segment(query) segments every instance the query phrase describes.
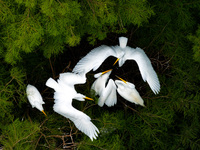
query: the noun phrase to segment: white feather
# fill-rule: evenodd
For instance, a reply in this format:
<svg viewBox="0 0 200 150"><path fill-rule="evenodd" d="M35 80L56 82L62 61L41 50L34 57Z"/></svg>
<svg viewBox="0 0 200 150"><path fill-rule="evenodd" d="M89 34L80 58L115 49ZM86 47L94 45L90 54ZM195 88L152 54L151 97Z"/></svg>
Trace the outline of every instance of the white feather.
<svg viewBox="0 0 200 150"><path fill-rule="evenodd" d="M158 94L160 90L160 84L157 75L152 66L150 60L142 49L137 47L136 49L130 48L131 47L126 47L125 50L125 54L123 58L126 60L135 60L138 66L142 77L145 82L147 81L147 82L152 90L155 94Z"/></svg>
<svg viewBox="0 0 200 150"><path fill-rule="evenodd" d="M81 94L76 92L74 86L76 84L81 84L85 82L85 76L83 76L73 73L63 73L65 74L60 74L60 77L57 82L51 78L47 80L46 85L54 89L55 90L54 97L55 101L54 102L53 110L59 114L65 117L70 119L80 131L84 133L92 140L97 138L99 131L96 126L92 123L90 117L78 110L72 106L72 99L76 99L82 101L84 100L85 96L86 95Z"/></svg>
<svg viewBox="0 0 200 150"><path fill-rule="evenodd" d="M119 58L117 57L122 57L124 53L121 49L116 49L113 47L111 47L104 45L101 46L96 48L92 50L84 57L77 63L72 72L80 74L81 73L85 73L85 74L91 70L96 71L100 66L109 56L113 56Z"/></svg>
<svg viewBox="0 0 200 150"><path fill-rule="evenodd" d="M54 89L56 91L60 90L60 86L58 84L54 79L50 78L46 81L46 86L47 86Z"/></svg>
<svg viewBox="0 0 200 150"><path fill-rule="evenodd" d="M29 101L32 106L33 109L35 106L38 110L42 111L44 110L42 104L45 104L40 93L35 86L28 84L26 89L27 97Z"/></svg>
<svg viewBox="0 0 200 150"><path fill-rule="evenodd" d="M142 106L146 106L144 104L144 102L137 90L135 89L135 85L129 82L124 83L124 82L119 80L115 80L115 82L117 86L117 91L120 95L121 96L128 101L133 103L138 104Z"/></svg>
<svg viewBox="0 0 200 150"><path fill-rule="evenodd" d="M99 76L94 82L91 87L91 89L93 89L96 93L96 95L99 95L98 105L101 107L106 103L107 107L108 105L109 107L114 105L114 103L115 105L117 100L116 91L116 85L115 85L113 80L111 78L109 81L106 87L106 83L112 71L110 71L104 74L100 73L95 74ZM101 74L101 76L98 75Z"/></svg>
<svg viewBox="0 0 200 150"><path fill-rule="evenodd" d="M119 37L119 44L121 48L125 48L127 46L128 38L124 37Z"/></svg>
<svg viewBox="0 0 200 150"><path fill-rule="evenodd" d="M117 103L117 99L116 86L113 80L111 79L110 79L105 90L110 91L110 93L106 99L105 104L109 107L113 106Z"/></svg>

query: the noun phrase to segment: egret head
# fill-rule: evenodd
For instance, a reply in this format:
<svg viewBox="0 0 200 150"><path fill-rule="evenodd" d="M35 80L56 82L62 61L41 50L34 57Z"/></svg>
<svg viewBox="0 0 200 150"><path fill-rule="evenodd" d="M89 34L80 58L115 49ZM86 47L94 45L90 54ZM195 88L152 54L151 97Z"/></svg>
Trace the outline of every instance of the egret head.
<svg viewBox="0 0 200 150"><path fill-rule="evenodd" d="M117 76L117 74L116 77L119 79L121 79L116 81L120 81L119 83L124 83L127 84L127 81L124 80L125 80ZM122 81L124 81L122 82ZM120 81L121 80L121 81Z"/></svg>
<svg viewBox="0 0 200 150"><path fill-rule="evenodd" d="M117 57L117 60L114 62L113 67L118 61L119 63L120 68L124 63L125 61L124 62L123 57L125 54L124 50L121 48L121 47L118 46L114 47L114 48L116 55L115 57Z"/></svg>
<svg viewBox="0 0 200 150"><path fill-rule="evenodd" d="M34 103L36 108L42 112L45 116L47 116L45 112L44 111L43 107L40 103L36 102Z"/></svg>
<svg viewBox="0 0 200 150"><path fill-rule="evenodd" d="M119 60L119 67L121 67L124 63L125 62L123 58L124 54L125 54L124 49L125 48L126 48L128 40L128 38L124 37L119 37L119 47L115 47L115 51L117 55L116 54L117 58L117 59L113 65L115 65Z"/></svg>
<svg viewBox="0 0 200 150"><path fill-rule="evenodd" d="M96 78L98 78L103 75L107 73L108 71L110 76L110 74L112 70L113 69L108 69L110 70L107 70L103 72L98 73L93 76Z"/></svg>
<svg viewBox="0 0 200 150"><path fill-rule="evenodd" d="M115 82L119 89L120 88L128 87L131 88L135 88L135 85L131 83L130 83L123 79L117 76L116 77L121 80L116 80Z"/></svg>
<svg viewBox="0 0 200 150"><path fill-rule="evenodd" d="M144 102L137 90L135 89L135 85L131 83L126 81L123 79L119 77L117 77L121 80L115 80L115 82L117 86L117 90L120 95L125 99L133 103L138 104L145 107Z"/></svg>

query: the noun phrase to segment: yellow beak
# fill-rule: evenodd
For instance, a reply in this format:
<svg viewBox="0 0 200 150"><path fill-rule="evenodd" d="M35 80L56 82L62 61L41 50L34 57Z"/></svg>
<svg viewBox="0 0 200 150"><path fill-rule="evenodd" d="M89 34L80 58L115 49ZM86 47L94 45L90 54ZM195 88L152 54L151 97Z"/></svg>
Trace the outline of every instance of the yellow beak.
<svg viewBox="0 0 200 150"><path fill-rule="evenodd" d="M45 112L43 111L45 110L42 110L42 114L43 112L45 116L47 116Z"/></svg>
<svg viewBox="0 0 200 150"><path fill-rule="evenodd" d="M119 58L116 58L118 59L114 62L113 67L119 60Z"/></svg>
<svg viewBox="0 0 200 150"><path fill-rule="evenodd" d="M103 72L102 71L102 75L112 70L113 69L108 69L110 70L107 70Z"/></svg>
<svg viewBox="0 0 200 150"><path fill-rule="evenodd" d="M84 99L95 101L93 99L88 97L84 97Z"/></svg>
<svg viewBox="0 0 200 150"><path fill-rule="evenodd" d="M123 79L117 76L116 77L122 81L127 84L127 83L128 82Z"/></svg>

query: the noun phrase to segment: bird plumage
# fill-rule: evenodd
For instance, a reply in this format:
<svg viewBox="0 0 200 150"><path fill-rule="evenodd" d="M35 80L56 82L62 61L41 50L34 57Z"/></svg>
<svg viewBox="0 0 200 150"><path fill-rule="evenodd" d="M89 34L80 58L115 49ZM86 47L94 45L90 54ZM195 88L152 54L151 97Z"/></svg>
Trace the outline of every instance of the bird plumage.
<svg viewBox="0 0 200 150"><path fill-rule="evenodd" d="M55 79L49 78L46 83L47 86L54 89L55 90L54 97L55 101L54 102L53 110L59 114L71 120L79 130L86 134L92 140L97 138L99 131L95 125L91 122L91 118L84 113L78 110L72 106L72 99L75 99L80 101L84 101L85 95L76 92L75 88L74 87L75 84L81 84L85 83L86 78L85 77L78 74L70 73L62 73L64 74L60 74L60 76L56 83Z"/></svg>
<svg viewBox="0 0 200 150"><path fill-rule="evenodd" d="M148 83L152 91L156 94L158 94L160 90L160 84L156 73L152 66L150 59L148 57L142 49L137 47L138 48L133 49L133 48L127 46L125 49L125 55L123 56L123 60L135 60L138 66L142 77L144 81Z"/></svg>
<svg viewBox="0 0 200 150"><path fill-rule="evenodd" d="M128 38L124 37L119 37L119 44L121 48L125 48L127 46Z"/></svg>
<svg viewBox="0 0 200 150"><path fill-rule="evenodd" d="M124 54L122 50L121 52L121 49L116 49L118 48L111 47L104 45L101 46L96 48L92 50L78 62L72 71L72 72L77 73L85 73L85 74L91 70L96 71L101 65L109 56L120 57Z"/></svg>
<svg viewBox="0 0 200 150"><path fill-rule="evenodd" d="M113 80L111 79L109 79L107 86L106 83L112 71L111 70L106 73L102 72L94 75L96 78L97 76L97 78L92 85L91 88L92 89L95 91L96 95L99 95L98 105L101 107L105 104L110 107L111 106L115 105L117 102L116 90L116 86Z"/></svg>
<svg viewBox="0 0 200 150"><path fill-rule="evenodd" d="M118 61L119 67L120 67L124 64L126 60L135 60L138 66L142 77L144 81L148 83L152 91L156 94L158 94L160 90L160 84L156 73L153 68L150 60L143 50L140 48L132 48L128 46L127 45L128 38L124 37L119 37L119 46L108 46L104 45L96 48L92 50L84 57L79 61L75 67L74 66L73 72L78 73L78 74L83 73L85 74L91 70L95 71L99 68L102 63L110 56L114 56L114 57L118 58L116 62L114 64Z"/></svg>
<svg viewBox="0 0 200 150"><path fill-rule="evenodd" d="M146 106L144 104L144 102L137 90L135 89L135 85L131 83L126 81L126 82L119 80L115 80L115 82L117 86L117 91L119 95L128 101L142 106Z"/></svg>
<svg viewBox="0 0 200 150"><path fill-rule="evenodd" d="M45 104L41 95L37 88L35 86L28 84L26 89L27 97L32 107L32 108L36 108L35 107L46 115L43 108L42 104Z"/></svg>

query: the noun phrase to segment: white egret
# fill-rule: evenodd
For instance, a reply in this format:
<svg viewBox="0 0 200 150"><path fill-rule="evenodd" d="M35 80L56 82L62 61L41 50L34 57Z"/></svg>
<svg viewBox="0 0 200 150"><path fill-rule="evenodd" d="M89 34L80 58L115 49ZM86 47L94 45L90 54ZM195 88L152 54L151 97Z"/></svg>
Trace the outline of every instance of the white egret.
<svg viewBox="0 0 200 150"><path fill-rule="evenodd" d="M92 89L95 91L96 95L99 95L98 105L101 107L105 104L110 107L116 104L117 102L116 90L116 86L113 80L111 79L110 78L106 87L106 83L108 79L110 74L111 74L112 70L108 70L97 74L95 74L95 78L97 78L92 85L91 88Z"/></svg>
<svg viewBox="0 0 200 150"><path fill-rule="evenodd" d="M62 73L64 74L60 74L60 78L56 82L54 79L50 78L47 80L46 85L51 88L55 89L54 97L55 101L54 102L53 110L59 114L71 120L79 130L86 134L92 140L97 138L99 131L95 125L91 122L91 118L84 113L78 110L72 106L72 99L77 99L75 100L83 101L86 99L91 99L83 95L84 94L77 93L74 87L75 84L81 84L85 83L85 76L82 76L78 74L70 73Z"/></svg>
<svg viewBox="0 0 200 150"><path fill-rule="evenodd" d="M144 102L137 90L135 89L135 85L131 83L126 81L121 78L117 77L121 80L115 80L115 82L117 86L117 91L122 97L130 102L137 104L138 104L145 107Z"/></svg>
<svg viewBox="0 0 200 150"><path fill-rule="evenodd" d="M150 60L142 49L137 47L138 48L132 48L127 46L127 41L129 40L125 37L119 37L119 45L121 46L111 46L111 47L104 45L96 48L92 50L84 57L79 61L75 67L74 66L73 72L78 73L86 73L93 69L93 71L97 70L103 62L104 60L110 56L118 57L114 64L119 63L119 67L120 67L124 64L126 60L135 60L139 68L142 77L144 81L148 83L152 91L156 94L158 94L160 90L160 84L156 73L153 68L151 63Z"/></svg>
<svg viewBox="0 0 200 150"><path fill-rule="evenodd" d="M119 40L120 46L114 46L110 47L110 46L103 45L92 50L84 57L77 63L72 72L77 73L85 73L85 74L91 70L96 71L104 61L106 59L110 56L113 56L118 58L120 64L120 58L123 57L124 53L125 52L121 49L125 48L125 47L127 43L127 39L123 38L119 38Z"/></svg>
<svg viewBox="0 0 200 150"><path fill-rule="evenodd" d="M36 107L37 109L44 113L45 116L47 116L45 112L44 111L42 104L45 104L43 100L41 95L35 86L28 84L26 89L27 97L29 101L32 106L32 108Z"/></svg>

